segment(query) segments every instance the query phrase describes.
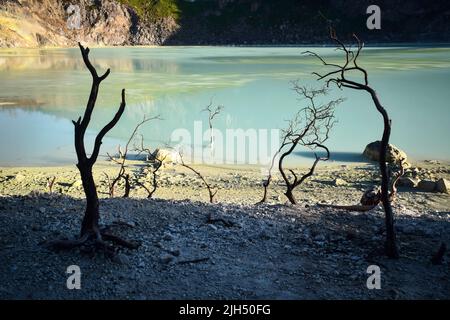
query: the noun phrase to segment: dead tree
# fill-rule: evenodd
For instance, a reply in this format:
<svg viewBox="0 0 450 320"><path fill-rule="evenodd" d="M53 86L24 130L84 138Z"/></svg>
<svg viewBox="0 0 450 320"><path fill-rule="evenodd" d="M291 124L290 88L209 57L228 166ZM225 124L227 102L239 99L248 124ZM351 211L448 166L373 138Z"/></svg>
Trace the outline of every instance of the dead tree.
<svg viewBox="0 0 450 320"><path fill-rule="evenodd" d="M279 154L280 151L279 151L273 156L266 180L263 181L263 185L262 183L264 189L263 196L259 203L265 203L267 200L268 188L272 180L272 171L275 165L276 158Z"/></svg>
<svg viewBox="0 0 450 320"><path fill-rule="evenodd" d="M84 139L96 102L100 85L107 77L110 73L109 69L100 77L89 59L89 48L85 48L79 44L83 60L92 77L92 85L90 94L83 117L79 117L77 121L72 121L75 128L75 147L78 161L77 166L81 175L82 183L86 198L86 207L84 216L81 227L79 239L75 240L59 240L48 243L49 247L56 249L68 249L85 244L89 240L93 240L97 246L108 250L112 248L106 244L105 239L119 245L134 249L139 246L135 243L129 242L109 233L106 229L99 230L99 201L95 181L94 181L92 169L98 157L103 138L118 122L124 112L126 104L125 97L125 89L122 90L121 97L121 102L118 110L112 120L104 126L96 136L92 153L88 156L85 148Z"/></svg>
<svg viewBox="0 0 450 320"><path fill-rule="evenodd" d="M329 159L330 154L329 149L323 144L328 140L330 131L335 123L334 110L336 106L344 100L342 99L333 100L323 104L317 103L316 98L320 96L325 96L328 92L327 88L315 89L308 89L295 83L294 89L301 97L307 101L307 106L301 109L292 120L289 121L287 129L283 130L282 141L280 152L281 155L278 162L278 168L286 186L285 195L292 204L297 204L297 201L293 193L294 189L300 185L307 179L314 174L315 169L319 161L325 161ZM285 171L284 164L285 160L299 145L314 150L320 149L326 152L326 157L320 157L314 152L315 159L309 171L300 177L292 170L288 170L292 177L289 177Z"/></svg>
<svg viewBox="0 0 450 320"><path fill-rule="evenodd" d="M135 137L140 127L151 120L160 119L160 116L156 116L154 117L148 118L144 115L144 119L136 125L125 146L123 152L120 147L118 148L119 152L119 160L117 160L109 154L107 153L109 159L120 166L118 173L114 179L110 179L108 175L104 173L107 177L109 192L110 197L114 197L116 184L122 179L124 180L125 184L125 188L123 197L125 198L129 197L129 195L131 188L130 179L130 175L126 171L127 168L126 163L128 153L130 144Z"/></svg>
<svg viewBox="0 0 450 320"><path fill-rule="evenodd" d="M146 186L143 183L137 182L140 186L144 188L148 194L147 198L152 198L158 187L158 183L159 171L161 169L164 162L168 155L165 155L160 158L158 158L157 154L153 154L149 148L144 147L144 139L141 134L141 143L140 147L135 147L135 151L139 152L137 154L147 153L147 159L153 161L152 166L152 185L151 189Z"/></svg>
<svg viewBox="0 0 450 320"><path fill-rule="evenodd" d="M279 155L284 148L289 142L287 141L288 137L284 134L283 140L279 148L273 156L271 161L266 180L264 180L263 185L262 183L264 189L263 193L263 197L259 203L265 203L267 200L268 188L272 181L273 176L272 173L275 166L276 161L279 156Z"/></svg>
<svg viewBox="0 0 450 320"><path fill-rule="evenodd" d="M202 112L208 112L208 123L210 131L210 145L211 151L213 154L214 144L213 123L214 118L220 114L220 113L224 108L224 106L220 105L215 107L214 109L212 106L212 100L209 105L204 109L203 108Z"/></svg>
<svg viewBox="0 0 450 320"><path fill-rule="evenodd" d="M179 159L182 166L190 170L196 174L201 180L205 186L208 192L209 196L209 200L210 204L215 202L215 197L218 191L218 189L207 182L206 180L201 173L189 165L184 162L183 155L181 151L178 151Z"/></svg>
<svg viewBox="0 0 450 320"><path fill-rule="evenodd" d="M394 216L389 195L390 179L386 161L386 157L391 130L391 121L386 110L381 103L375 90L369 85L368 74L367 70L359 66L358 60L364 45L354 33L353 37L356 42L356 49L345 45L336 35L334 29L330 28L330 38L344 54L344 62L340 64L330 63L314 52L306 51L305 53L313 56L320 60L324 66L331 68L331 71L321 74L314 72L313 74L317 76L319 80L325 81L327 85L334 84L341 88L348 88L367 92L370 96L374 104L376 109L382 117L384 126L383 131L380 150L379 165L381 176L381 199L385 213L386 235L386 253L388 257L394 258L398 258L398 250L396 242L396 237L394 225ZM354 79L357 75L361 75L361 80Z"/></svg>
<svg viewBox="0 0 450 320"><path fill-rule="evenodd" d="M49 189L49 193L52 193L53 191L53 187L54 183L56 180L56 176L52 176L51 179L49 176L47 179L47 184L46 184Z"/></svg>

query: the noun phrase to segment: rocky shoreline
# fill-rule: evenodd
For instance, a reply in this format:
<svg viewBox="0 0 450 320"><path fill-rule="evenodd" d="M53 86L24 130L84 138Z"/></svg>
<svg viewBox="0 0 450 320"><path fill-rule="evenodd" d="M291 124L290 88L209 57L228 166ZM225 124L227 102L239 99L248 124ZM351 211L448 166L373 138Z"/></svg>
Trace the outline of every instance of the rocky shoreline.
<svg viewBox="0 0 450 320"><path fill-rule="evenodd" d="M319 166L315 174L297 191L300 202L307 204L321 203L350 205L357 204L362 193L371 186L379 184L378 168L375 163L361 163L335 164L331 162ZM63 166L61 167L0 167L0 195L24 195L49 191L48 184L49 180L55 177L53 192L76 198L85 197L77 168L73 166ZM429 205L426 209L435 210L449 209L448 184L450 177L450 163L430 160L413 164L399 181L399 202L408 206L415 206L419 202ZM217 201L238 204L253 204L261 200L263 192L262 183L266 176L266 168L251 166L223 166L193 165L210 183L218 189ZM158 173L158 187L154 196L161 199L180 200L208 201L208 194L202 182L193 172L175 163L166 163ZM132 160L127 160L128 172L130 173L131 189L130 196L134 198L145 198L147 193L141 184L151 188L153 179L151 162ZM118 172L120 166L110 161L101 161L93 168L100 198L108 198L108 177L113 178ZM279 173L274 173L272 186L269 191L269 202L273 204L284 204L287 200L283 194L283 181ZM124 183L121 179L116 189L116 196L122 196L124 189ZM306 172L307 168L300 166L297 170Z"/></svg>
<svg viewBox="0 0 450 320"><path fill-rule="evenodd" d="M383 253L384 213L380 207L364 213L317 206L317 203L352 204L358 201L363 189L378 180L376 166L370 164L322 165L315 176L298 190L299 205L293 206L286 203L279 178L275 178L268 204L255 204L262 195L261 181L263 176L259 168L195 166L208 179L219 187L218 204L207 204L207 192L195 176L175 165L168 164L161 170L160 185L153 199L146 199L144 190L135 187L128 199L121 198L121 186L116 198L108 198L106 182L102 171L112 175L119 168L111 163L101 162L95 166L94 173L101 197L101 225L111 225L117 234L141 243L138 250L123 249L111 258L82 248L67 252L52 252L42 245L52 239L77 237L84 208L83 194L75 166L40 168L0 168L0 258L0 298L19 299L305 299L449 299L450 260L447 252L441 265L433 265L430 260L442 242L450 244L450 196L444 193L424 192L411 188L401 187L394 206L401 256L399 260L386 259ZM418 178L450 178L450 164L432 161L412 165L419 170ZM68 290L65 286L67 275L64 270L71 264L79 265L83 273L81 290ZM381 291L366 289L367 267L374 264L380 266L383 274ZM135 179L148 180L144 165L138 161L129 165ZM52 194L48 193L47 177L56 176Z"/></svg>

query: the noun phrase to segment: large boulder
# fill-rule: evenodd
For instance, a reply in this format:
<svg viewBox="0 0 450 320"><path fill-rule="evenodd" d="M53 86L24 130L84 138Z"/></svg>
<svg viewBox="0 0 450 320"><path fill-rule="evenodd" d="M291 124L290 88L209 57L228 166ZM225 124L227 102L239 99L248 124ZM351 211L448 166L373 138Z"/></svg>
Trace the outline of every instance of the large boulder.
<svg viewBox="0 0 450 320"><path fill-rule="evenodd" d="M158 160L164 163L169 163L176 162L176 156L174 156L174 151L169 150L165 149L155 149L153 153L150 155L149 160Z"/></svg>
<svg viewBox="0 0 450 320"><path fill-rule="evenodd" d="M393 164L397 164L401 161L406 163L407 157L406 153L395 146L389 143L388 148L386 155L386 162ZM368 159L374 161L379 161L380 155L381 141L375 141L368 144L365 149L363 155Z"/></svg>
<svg viewBox="0 0 450 320"><path fill-rule="evenodd" d="M369 206L376 205L381 201L381 188L377 186L373 186L371 187L365 191L361 199L360 198L360 203L365 206Z"/></svg>
<svg viewBox="0 0 450 320"><path fill-rule="evenodd" d="M431 180L428 180L424 179L419 182L417 188L422 191L428 192L432 192L436 190L436 182Z"/></svg>
<svg viewBox="0 0 450 320"><path fill-rule="evenodd" d="M436 188L438 192L445 193L449 194L450 192L450 181L449 181L445 179L441 178L436 183Z"/></svg>

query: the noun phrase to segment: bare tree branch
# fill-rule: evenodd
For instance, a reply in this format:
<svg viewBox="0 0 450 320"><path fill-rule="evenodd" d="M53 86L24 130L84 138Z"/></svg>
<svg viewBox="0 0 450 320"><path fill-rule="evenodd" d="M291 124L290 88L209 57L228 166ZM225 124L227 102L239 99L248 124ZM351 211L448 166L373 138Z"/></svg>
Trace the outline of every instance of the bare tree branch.
<svg viewBox="0 0 450 320"><path fill-rule="evenodd" d="M219 105L215 107L212 106L212 102L211 100L209 104L204 110L203 108L202 112L208 112L208 123L210 131L210 142L211 152L213 152L214 144L213 124L213 121L215 117L219 115L224 108L224 106L223 105Z"/></svg>
<svg viewBox="0 0 450 320"><path fill-rule="evenodd" d="M201 180L205 186L207 190L209 195L209 199L210 203L214 203L215 201L215 197L218 191L218 189L207 182L206 180L200 172L184 162L182 150L178 150L179 160L180 158L180 164L184 167L190 170L196 174Z"/></svg>
<svg viewBox="0 0 450 320"><path fill-rule="evenodd" d="M283 134L282 143L279 152L281 155L279 159L278 166L281 175L286 185L286 190L285 195L292 204L298 203L292 191L300 185L313 174L319 161L325 161L329 159L330 154L328 148L323 144L328 140L330 132L335 123L334 108L344 100L342 99L333 100L323 104L317 104L315 100L317 97L327 95L328 91L326 87L319 89L309 89L294 82L294 89L300 96L301 100L306 100L307 105L298 111L294 118L288 122L288 127L283 130ZM299 176L291 169L289 169L290 177L285 171L284 164L285 158L289 156L295 149L298 145L311 149L323 149L326 153L326 157L320 157L315 153L315 160L307 173Z"/></svg>
<svg viewBox="0 0 450 320"><path fill-rule="evenodd" d="M114 197L114 190L117 183L122 179L125 181L125 189L123 197L128 197L130 192L131 187L130 182L130 176L126 172L127 167L126 162L130 144L132 142L141 126L150 121L158 119L159 120L161 119L160 115L149 118L144 116L143 120L136 125L131 134L124 148L124 152L120 151L120 146L119 151L120 160L117 160L107 153L110 160L120 165L119 171L116 176L111 182L109 186L110 193L110 197Z"/></svg>

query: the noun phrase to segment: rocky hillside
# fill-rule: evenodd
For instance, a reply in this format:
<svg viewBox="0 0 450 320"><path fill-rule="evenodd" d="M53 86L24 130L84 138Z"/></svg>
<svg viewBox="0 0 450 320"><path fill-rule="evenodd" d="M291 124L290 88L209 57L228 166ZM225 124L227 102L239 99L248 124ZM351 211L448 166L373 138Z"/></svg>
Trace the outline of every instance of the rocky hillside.
<svg viewBox="0 0 450 320"><path fill-rule="evenodd" d="M371 43L414 42L450 42L450 2L446 0L429 1L425 0L376 0L273 0L269 1L261 0L196 0L192 2L180 1L180 23L181 27L178 32L168 39L170 43L209 44L314 44L327 42L328 25L334 26L343 39L355 32L363 39ZM377 4L381 10L381 30L369 30L366 25L367 18L366 9L373 4Z"/></svg>
<svg viewBox="0 0 450 320"><path fill-rule="evenodd" d="M86 0L7 0L0 3L0 47L29 47L52 46L73 46L79 41L91 45L145 45L162 44L178 27L173 17L163 17L157 20L149 21L140 17L134 8L114 0L104 0L100 1Z"/></svg>
<svg viewBox="0 0 450 320"><path fill-rule="evenodd" d="M345 35L356 32L364 39L371 42L450 42L450 4L445 0L438 0L431 2L424 0L412 0L407 2L396 0L380 0L376 2L381 7L381 30L368 30L366 26L366 9L372 2L368 0L357 1L343 0L276 0L270 1L254 0L79 0L0 0L0 47L72 46L78 41L93 45L153 45L168 44L172 45L225 44L298 44L321 43L326 41L327 26L334 25L339 33Z"/></svg>

